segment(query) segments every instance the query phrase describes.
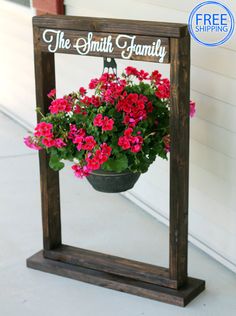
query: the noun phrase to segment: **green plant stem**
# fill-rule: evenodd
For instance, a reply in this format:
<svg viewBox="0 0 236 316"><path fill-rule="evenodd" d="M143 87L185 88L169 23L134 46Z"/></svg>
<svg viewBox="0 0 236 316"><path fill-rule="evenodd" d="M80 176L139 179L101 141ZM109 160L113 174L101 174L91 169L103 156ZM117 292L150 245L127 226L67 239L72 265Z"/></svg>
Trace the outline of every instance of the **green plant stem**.
<svg viewBox="0 0 236 316"><path fill-rule="evenodd" d="M152 136L156 134L156 132L153 132L144 137L144 140L148 138L150 136Z"/></svg>
<svg viewBox="0 0 236 316"><path fill-rule="evenodd" d="M40 114L44 119L45 117L45 116L41 111L39 107L36 107L36 112Z"/></svg>

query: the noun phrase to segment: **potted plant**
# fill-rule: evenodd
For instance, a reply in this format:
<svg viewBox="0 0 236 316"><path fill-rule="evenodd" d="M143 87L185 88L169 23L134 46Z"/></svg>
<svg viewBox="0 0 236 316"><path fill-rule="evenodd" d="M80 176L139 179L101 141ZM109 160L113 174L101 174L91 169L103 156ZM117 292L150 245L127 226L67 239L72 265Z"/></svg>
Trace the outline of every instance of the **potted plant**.
<svg viewBox="0 0 236 316"><path fill-rule="evenodd" d="M170 83L167 78L163 78L159 71L155 70L150 74L144 71L128 66L119 78L113 74L105 73L99 78L93 79L89 84L90 94L82 86L77 92L73 92L61 98L56 98L56 90L51 90L48 95L51 100L48 113L42 116L40 121L35 128L33 136L25 137L24 142L28 147L38 150L45 149L50 157L49 164L52 169L59 170L64 167L64 159L73 162L72 169L77 177L81 178L86 177L96 190L107 192L121 192L132 188L142 172L146 172L157 156L166 159L170 148L169 126L170 102ZM193 116L195 112L195 103L190 101L190 115Z"/></svg>

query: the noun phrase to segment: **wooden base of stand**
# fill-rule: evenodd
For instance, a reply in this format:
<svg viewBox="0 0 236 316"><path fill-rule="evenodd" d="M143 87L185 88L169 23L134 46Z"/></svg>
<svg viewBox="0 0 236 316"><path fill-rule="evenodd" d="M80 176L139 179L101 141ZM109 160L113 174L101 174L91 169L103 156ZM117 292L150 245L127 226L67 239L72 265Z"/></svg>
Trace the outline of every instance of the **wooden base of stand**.
<svg viewBox="0 0 236 316"><path fill-rule="evenodd" d="M167 303L184 307L205 289L205 281L189 277L186 285L177 290L138 280L105 272L76 265L70 263L66 263L55 260L45 258L42 251L40 251L27 260L27 266L34 269L70 278L120 291L156 300Z"/></svg>

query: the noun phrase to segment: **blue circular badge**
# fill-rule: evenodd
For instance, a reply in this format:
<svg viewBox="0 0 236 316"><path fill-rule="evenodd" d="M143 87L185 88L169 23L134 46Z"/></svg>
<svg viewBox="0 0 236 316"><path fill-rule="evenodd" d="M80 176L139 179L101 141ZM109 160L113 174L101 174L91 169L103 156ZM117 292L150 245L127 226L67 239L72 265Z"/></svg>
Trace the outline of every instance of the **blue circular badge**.
<svg viewBox="0 0 236 316"><path fill-rule="evenodd" d="M189 17L188 24L189 31L192 37L199 43L203 45L210 46L216 46L221 45L227 41L232 35L234 31L234 17L232 13L225 5L215 1L207 1L201 3L194 8L191 12Z"/></svg>

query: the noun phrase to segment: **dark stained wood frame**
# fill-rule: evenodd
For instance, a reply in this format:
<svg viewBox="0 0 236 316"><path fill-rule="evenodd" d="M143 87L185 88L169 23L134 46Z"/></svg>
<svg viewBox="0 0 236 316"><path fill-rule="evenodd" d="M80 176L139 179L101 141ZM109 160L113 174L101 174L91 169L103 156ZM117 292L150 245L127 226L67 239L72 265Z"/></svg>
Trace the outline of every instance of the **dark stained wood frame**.
<svg viewBox="0 0 236 316"><path fill-rule="evenodd" d="M171 105L170 126L171 142L170 165L170 208L169 249L169 268L165 268L91 251L73 247L62 244L60 206L59 174L49 168L48 157L45 151L39 151L42 207L43 235L43 250L34 255L27 260L27 266L36 269L122 291L177 305L184 306L205 289L205 281L188 277L187 270L188 246L188 192L189 170L189 101L190 79L190 39L187 26L183 24L165 23L108 19L83 17L55 16L33 17L34 48L35 60L36 99L43 114L47 114L50 101L47 97L48 90L55 88L55 75L54 54L47 51L41 39L42 31L46 29L52 29L75 32L94 32L104 34L130 34L142 37L164 38L169 50L171 93ZM154 61L152 59L144 58L136 56L136 60ZM107 57L106 53L100 54L101 57ZM74 54L74 50L68 52Z"/></svg>

